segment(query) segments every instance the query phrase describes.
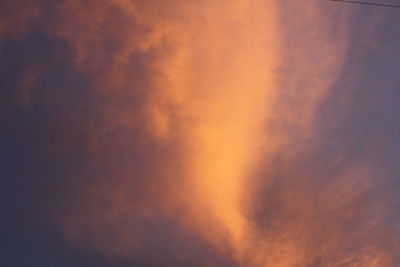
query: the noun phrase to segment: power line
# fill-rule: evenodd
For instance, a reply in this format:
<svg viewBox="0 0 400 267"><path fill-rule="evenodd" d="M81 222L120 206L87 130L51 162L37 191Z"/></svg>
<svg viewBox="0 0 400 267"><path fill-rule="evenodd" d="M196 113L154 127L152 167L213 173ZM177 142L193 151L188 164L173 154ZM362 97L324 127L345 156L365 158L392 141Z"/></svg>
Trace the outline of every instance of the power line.
<svg viewBox="0 0 400 267"><path fill-rule="evenodd" d="M365 5L374 6L385 7L400 8L400 5L383 4L367 2L358 1L344 0L327 0L330 1L340 2L347 3L356 4Z"/></svg>

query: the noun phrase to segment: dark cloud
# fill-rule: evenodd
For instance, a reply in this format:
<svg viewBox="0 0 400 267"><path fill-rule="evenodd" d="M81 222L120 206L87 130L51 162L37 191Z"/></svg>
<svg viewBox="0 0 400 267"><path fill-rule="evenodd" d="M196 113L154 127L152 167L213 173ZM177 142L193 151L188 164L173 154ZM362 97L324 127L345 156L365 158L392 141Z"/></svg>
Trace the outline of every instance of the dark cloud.
<svg viewBox="0 0 400 267"><path fill-rule="evenodd" d="M160 205L168 178L163 174L163 163L173 166L168 157L175 157L175 145L159 146L148 139L143 120L143 107L147 93L140 89L146 82L141 55L132 56L128 63L130 70L129 84L124 84L110 92L104 91L92 77L76 65L76 51L69 41L52 33L44 22L39 20L21 39L7 38L2 40L0 53L1 121L2 128L0 140L1 151L2 209L3 255L1 261L4 266L198 266L213 262L221 267L225 262L197 238L186 233L160 210L152 213L152 218L145 214L150 207ZM125 250L130 253L131 240L140 241L136 254L122 260L115 259L113 250ZM99 252L91 249L94 243L105 248L110 247L111 255L102 256ZM65 232L79 235L73 246ZM128 125L118 120L128 115L132 116ZM16 11L15 7L10 6L11 11Z"/></svg>

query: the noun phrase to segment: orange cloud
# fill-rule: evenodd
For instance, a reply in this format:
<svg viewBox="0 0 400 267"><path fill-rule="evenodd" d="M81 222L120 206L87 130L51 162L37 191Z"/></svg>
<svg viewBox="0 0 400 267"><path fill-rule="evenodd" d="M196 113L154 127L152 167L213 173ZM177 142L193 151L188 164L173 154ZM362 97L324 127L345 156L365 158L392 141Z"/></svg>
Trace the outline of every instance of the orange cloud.
<svg viewBox="0 0 400 267"><path fill-rule="evenodd" d="M125 97L133 90L147 91L140 111L145 118L144 125L133 125L147 128L152 140L162 146L167 146L176 140L184 142L185 152L174 160L184 167L185 179L171 180L160 198L177 198L169 204L178 208L183 225L223 251L233 249L238 259L242 257L248 241L248 224L245 213L246 191L246 180L262 149L264 121L269 112L269 106L274 97L274 87L273 70L278 52L274 5L267 5L264 1L197 1L193 2L173 1L167 3L158 1L141 2L137 1L85 2L68 2L60 8L61 21L55 28L56 34L68 39L77 51L77 65L87 72L102 91L115 93ZM146 81L143 88L137 88L129 67L132 57L142 55ZM112 110L107 116L130 128L131 115L128 108L125 114ZM172 168L166 171L171 179L179 173L177 169ZM159 169L158 162L153 162Z"/></svg>
<svg viewBox="0 0 400 267"><path fill-rule="evenodd" d="M176 234L182 242L178 248L184 247L192 240L196 240L193 251L208 246L218 257L227 258L239 266L289 267L294 266L390 266L393 243L385 240L392 231L379 227L380 221L389 211L387 203L371 197L373 185L372 164L363 158L346 165L345 150L338 157L325 157L327 139L323 134L319 111L329 99L332 88L343 70L348 51L348 23L351 13L315 0L304 1L226 0L213 1L153 0L100 0L72 1L52 3L55 18L45 25L45 33L68 43L73 51L73 68L88 79L91 121L87 120L82 127L87 135L83 141L89 162L82 173L72 174L78 177L67 209L60 211L56 219L70 242L81 248L92 249L117 258L152 258L143 251L159 256L170 244L157 245L161 241L160 229ZM30 94L43 72L28 70L21 83L25 91L24 104L29 108ZM27 17L40 16L41 1L31 1L34 12L29 15L21 10L17 25L26 23ZM178 249L176 256L182 262L199 260ZM0 29L1 37L10 26L5 24ZM365 218L365 224L357 221Z"/></svg>

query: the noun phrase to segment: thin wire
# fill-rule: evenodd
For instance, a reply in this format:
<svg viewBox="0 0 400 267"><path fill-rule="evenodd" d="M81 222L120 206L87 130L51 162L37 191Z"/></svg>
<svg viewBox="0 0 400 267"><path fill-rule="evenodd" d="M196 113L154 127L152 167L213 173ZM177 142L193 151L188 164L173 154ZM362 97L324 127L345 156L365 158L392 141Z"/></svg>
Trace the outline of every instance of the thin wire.
<svg viewBox="0 0 400 267"><path fill-rule="evenodd" d="M358 1L344 0L327 0L330 1L340 2L347 3L356 4L365 5L376 6L385 7L400 8L400 5L381 4L377 3L365 2Z"/></svg>

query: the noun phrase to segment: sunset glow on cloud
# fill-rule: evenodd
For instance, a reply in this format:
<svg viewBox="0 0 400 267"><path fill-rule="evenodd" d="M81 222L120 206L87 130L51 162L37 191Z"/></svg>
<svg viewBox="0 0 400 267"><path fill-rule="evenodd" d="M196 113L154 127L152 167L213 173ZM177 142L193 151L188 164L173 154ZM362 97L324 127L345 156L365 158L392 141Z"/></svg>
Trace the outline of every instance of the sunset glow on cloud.
<svg viewBox="0 0 400 267"><path fill-rule="evenodd" d="M0 50L1 122L5 129L0 138L4 151L1 155L5 189L4 198L15 206L5 207L6 227L25 236L24 250L31 243L38 247L26 257L31 265L10 257L5 266L214 266L273 267L311 266L390 267L400 263L399 197L400 185L396 160L400 147L395 145L399 133L394 127L399 97L393 89L400 84L395 78L396 59L395 55L400 39L378 28L391 22L387 14L372 10L366 16L363 9L314 0L301 1L277 0L87 0L83 1L7 0L0 5ZM374 56L385 38L393 39L386 55ZM369 82L363 81L380 70L390 76L392 81L382 74ZM9 242L17 242L13 234L7 234Z"/></svg>

